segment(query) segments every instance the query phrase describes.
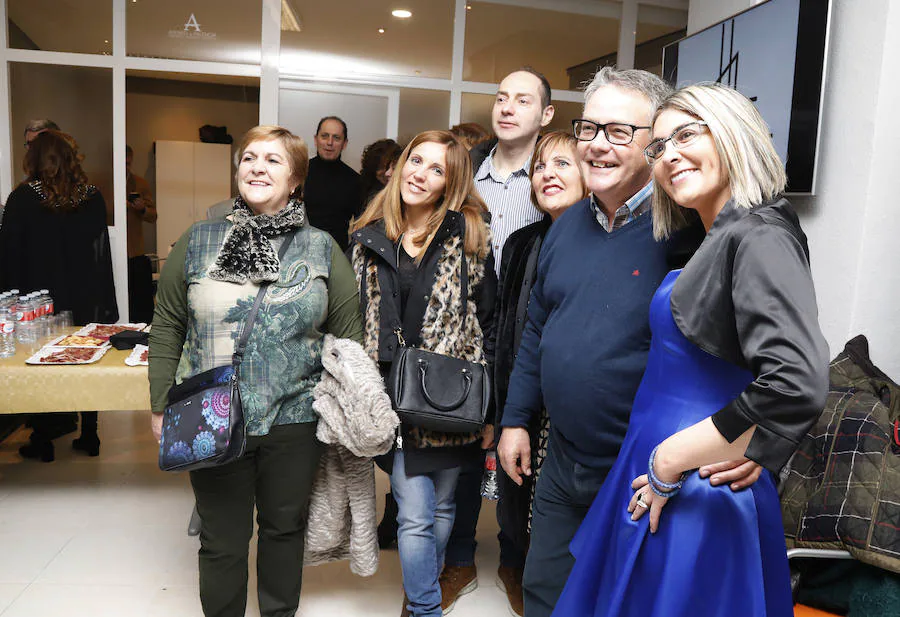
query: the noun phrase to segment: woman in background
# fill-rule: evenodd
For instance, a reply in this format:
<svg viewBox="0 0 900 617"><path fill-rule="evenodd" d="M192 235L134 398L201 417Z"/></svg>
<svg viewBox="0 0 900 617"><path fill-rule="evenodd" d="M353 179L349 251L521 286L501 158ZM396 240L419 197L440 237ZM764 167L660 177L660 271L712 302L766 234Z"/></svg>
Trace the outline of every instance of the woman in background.
<svg viewBox="0 0 900 617"><path fill-rule="evenodd" d="M374 196L386 186L397 160L403 149L393 139L382 139L367 145L362 154L360 177L362 190L362 203L367 206Z"/></svg>
<svg viewBox="0 0 900 617"><path fill-rule="evenodd" d="M55 311L72 311L74 324L115 323L118 318L104 198L98 189L90 183L82 168L76 142L71 136L56 130L43 130L30 143L23 162L26 180L9 195L0 232L0 289L18 288L23 292L47 288L54 300ZM75 430L76 413L33 414L28 422L33 428L29 443L19 449L21 456L49 462L56 458L52 439ZM73 441L73 447L92 456L98 456L100 443L97 431L97 412L82 412L82 435Z"/></svg>
<svg viewBox="0 0 900 617"><path fill-rule="evenodd" d="M571 206L587 196L587 187L582 174L574 136L564 131L551 131L538 140L531 163L532 202L546 214L544 219L517 230L508 238L503 251L499 280L496 320L496 349L493 382L497 413L495 425L499 425L512 369L525 324L531 289L536 276L538 256L543 240L553 223ZM521 559L515 563L522 563L529 546L529 520L534 483L539 472L549 435L549 417L543 412L539 422L528 428L532 443L532 475L527 477L523 486L517 486L506 473L498 473L499 495L497 514L500 527L521 553ZM499 575L508 589L512 585L521 589L522 568L504 565L502 554Z"/></svg>

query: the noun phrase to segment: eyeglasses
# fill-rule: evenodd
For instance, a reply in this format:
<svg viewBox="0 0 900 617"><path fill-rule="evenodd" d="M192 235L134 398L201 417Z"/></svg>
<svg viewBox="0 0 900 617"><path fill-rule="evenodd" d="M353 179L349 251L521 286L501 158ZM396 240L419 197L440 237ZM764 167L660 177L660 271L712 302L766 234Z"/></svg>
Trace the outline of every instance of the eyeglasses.
<svg viewBox="0 0 900 617"><path fill-rule="evenodd" d="M694 142L703 133L703 127L707 127L707 123L703 121L696 121L688 123L677 128L668 137L654 140L644 149L644 155L649 165L652 165L664 155L667 142L671 140L675 149L680 149Z"/></svg>
<svg viewBox="0 0 900 617"><path fill-rule="evenodd" d="M595 139L602 129L607 141L612 144L617 145L627 145L633 142L635 130L644 129L648 130L652 127L646 126L638 126L617 122L603 124L584 119L574 119L572 123L575 138L580 141L591 141Z"/></svg>

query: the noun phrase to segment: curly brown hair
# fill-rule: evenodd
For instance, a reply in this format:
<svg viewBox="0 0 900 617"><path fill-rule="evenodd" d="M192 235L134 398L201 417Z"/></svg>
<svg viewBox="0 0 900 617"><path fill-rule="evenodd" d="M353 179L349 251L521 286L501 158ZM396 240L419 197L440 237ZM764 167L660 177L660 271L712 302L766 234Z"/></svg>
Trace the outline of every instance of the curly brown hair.
<svg viewBox="0 0 900 617"><path fill-rule="evenodd" d="M23 162L23 168L29 181L39 181L42 186L42 192L44 196L43 205L50 207L64 209L74 209L83 201L88 185L88 179L81 166L82 157L79 155L77 143L70 135L56 130L46 130L39 134L30 143Z"/></svg>

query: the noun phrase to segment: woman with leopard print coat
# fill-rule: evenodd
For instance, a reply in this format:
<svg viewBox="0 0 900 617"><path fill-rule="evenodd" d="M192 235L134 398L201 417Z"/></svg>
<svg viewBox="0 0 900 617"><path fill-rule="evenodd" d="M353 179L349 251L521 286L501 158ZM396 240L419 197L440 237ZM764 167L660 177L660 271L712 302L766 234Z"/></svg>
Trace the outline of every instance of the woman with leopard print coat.
<svg viewBox="0 0 900 617"><path fill-rule="evenodd" d="M416 136L402 154L387 187L375 197L359 220L351 224L351 260L360 289L365 349L387 376L401 334L407 345L487 365L493 362L493 318L496 284L484 203L477 195L466 149L447 131L429 131ZM493 442L491 417L483 431L470 434L443 434L403 425L395 449L376 461L391 477L392 492L398 504L398 544L406 596L402 614L428 617L441 615L441 597L438 579L455 514L454 494L461 466ZM467 259L468 293L466 312L460 311L460 259Z"/></svg>

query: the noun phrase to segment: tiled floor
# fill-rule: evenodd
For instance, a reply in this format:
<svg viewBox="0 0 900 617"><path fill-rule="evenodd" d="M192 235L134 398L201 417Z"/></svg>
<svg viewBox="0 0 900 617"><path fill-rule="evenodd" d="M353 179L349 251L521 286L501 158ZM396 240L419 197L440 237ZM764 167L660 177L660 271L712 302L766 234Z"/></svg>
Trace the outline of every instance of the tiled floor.
<svg viewBox="0 0 900 617"><path fill-rule="evenodd" d="M22 429L0 445L0 617L193 617L201 615L197 584L196 553L200 543L186 534L186 525L194 502L186 475L161 473L156 466L156 444L152 438L146 412L106 412L100 416L101 456L93 459L73 452L69 445L74 434L56 440L57 460L49 464L22 460L16 451L28 436ZM400 567L396 551L385 551L377 575L364 579L351 574L345 562L306 569L298 617L338 616L397 617L402 599ZM456 617L507 616L505 596L495 585L498 561L497 528L493 505L485 501L479 527L479 589L460 599L452 613ZM254 568L251 564L248 615L257 615ZM379 513L388 479L379 472Z"/></svg>

